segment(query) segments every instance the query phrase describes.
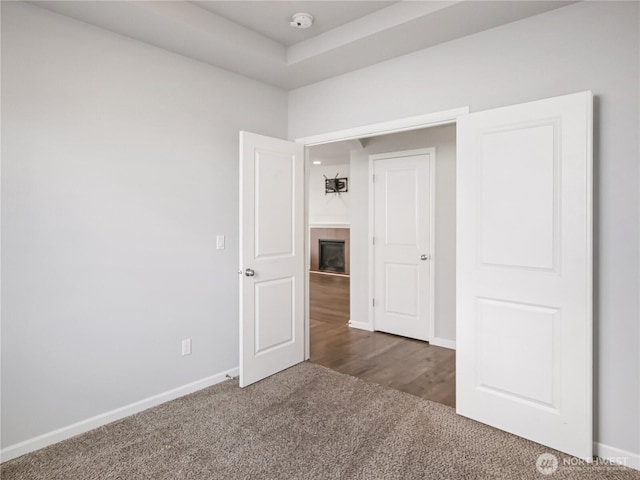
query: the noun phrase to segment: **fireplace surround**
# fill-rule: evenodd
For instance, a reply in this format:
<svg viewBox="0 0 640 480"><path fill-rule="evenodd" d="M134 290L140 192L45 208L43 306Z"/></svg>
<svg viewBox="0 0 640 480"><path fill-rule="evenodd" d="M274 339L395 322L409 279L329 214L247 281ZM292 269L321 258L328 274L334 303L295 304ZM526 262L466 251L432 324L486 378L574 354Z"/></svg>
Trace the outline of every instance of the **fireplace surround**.
<svg viewBox="0 0 640 480"><path fill-rule="evenodd" d="M349 275L350 271L350 267L349 228L312 228L310 230L310 270L316 272L331 273Z"/></svg>

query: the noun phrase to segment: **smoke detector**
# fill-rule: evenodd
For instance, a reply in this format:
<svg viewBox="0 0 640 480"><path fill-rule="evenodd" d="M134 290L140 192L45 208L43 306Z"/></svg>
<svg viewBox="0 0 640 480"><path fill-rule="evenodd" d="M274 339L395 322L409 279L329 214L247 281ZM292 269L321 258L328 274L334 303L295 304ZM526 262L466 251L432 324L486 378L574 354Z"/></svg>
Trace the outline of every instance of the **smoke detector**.
<svg viewBox="0 0 640 480"><path fill-rule="evenodd" d="M291 26L295 28L304 29L311 27L313 23L313 16L308 13L296 13L292 15L292 20L290 23Z"/></svg>

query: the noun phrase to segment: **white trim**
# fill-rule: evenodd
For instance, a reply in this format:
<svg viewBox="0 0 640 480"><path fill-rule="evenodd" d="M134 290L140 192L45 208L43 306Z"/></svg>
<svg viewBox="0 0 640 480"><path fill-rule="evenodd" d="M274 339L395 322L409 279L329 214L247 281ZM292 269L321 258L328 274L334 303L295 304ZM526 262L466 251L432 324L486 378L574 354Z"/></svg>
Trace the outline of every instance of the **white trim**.
<svg viewBox="0 0 640 480"><path fill-rule="evenodd" d="M587 262L586 266L587 276L587 298L585 312L587 316L586 337L584 345L585 353L585 358L589 359L585 368L584 375L586 375L585 384L591 394L586 397L587 407L587 419L588 431L591 432L590 439L594 440L593 434L594 398L596 394L593 387L594 379L593 368L594 348L593 334L594 326L593 304L594 280L594 264L593 260L594 254L593 240L594 234L594 212L593 189L594 178L593 155L594 132L593 121L593 94L590 90L583 93L587 108L587 149L586 153L587 159L586 173L587 189L586 207L587 211L586 229L584 233L586 237L586 252Z"/></svg>
<svg viewBox="0 0 640 480"><path fill-rule="evenodd" d="M430 221L429 228L429 236L430 260L429 258L430 266L429 270L430 278L429 293L430 297L429 310L429 330L428 335L429 341L435 338L435 286L436 280L435 275L436 267L435 260L436 252L435 231L436 227L435 223L436 213L436 148L431 146L430 163L429 161L430 175L430 194L429 217Z"/></svg>
<svg viewBox="0 0 640 480"><path fill-rule="evenodd" d="M0 451L0 460L4 462L20 456L62 441L89 431L115 421L143 411L161 404L219 383L226 380L228 375L234 377L238 375L240 369L237 367L209 377L184 385L124 406L32 438L7 447Z"/></svg>
<svg viewBox="0 0 640 480"><path fill-rule="evenodd" d="M594 441L593 445L594 455L602 459L606 459L614 463L621 464L625 466L636 470L640 470L640 453L634 453L600 443Z"/></svg>
<svg viewBox="0 0 640 480"><path fill-rule="evenodd" d="M447 124L455 123L458 116L469 114L469 106L449 110L425 114L368 125L295 139L295 143L303 143L308 147L323 144L346 140L356 139L407 131Z"/></svg>
<svg viewBox="0 0 640 480"><path fill-rule="evenodd" d="M432 336L429 342L432 345L441 347L455 350L456 348L456 341Z"/></svg>
<svg viewBox="0 0 640 480"><path fill-rule="evenodd" d="M373 300L375 296L375 270L374 266L375 256L374 238L375 234L375 216L374 203L375 199L374 170L374 159L369 154L368 165L368 235L367 241L369 271L368 282L368 322L370 331L375 331L375 312L373 304Z"/></svg>
<svg viewBox="0 0 640 480"><path fill-rule="evenodd" d="M377 160L392 159L421 155L435 155L435 147L426 147L422 148L407 150L369 155L370 159Z"/></svg>
<svg viewBox="0 0 640 480"><path fill-rule="evenodd" d="M346 223L347 224L333 224L313 223L315 224L310 224L307 226L311 229L312 228L325 228L348 229L350 228L350 224Z"/></svg>
<svg viewBox="0 0 640 480"><path fill-rule="evenodd" d="M349 320L347 324L349 327L368 331L374 331L369 323L370 322L361 322Z"/></svg>
<svg viewBox="0 0 640 480"><path fill-rule="evenodd" d="M435 193L436 183L435 179L436 173L436 148L431 146L423 148L369 155L369 238L373 239L375 232L375 216L374 165L376 160L394 159L419 155L429 155L429 189L429 253L428 251L430 265L429 272L429 296L428 341L435 337L435 263L434 259L435 253L435 220L436 210L435 206L436 198ZM373 305L373 301L375 294L375 246L372 241L369 245L369 304L371 331L375 330L375 313ZM453 344L455 349L455 340Z"/></svg>
<svg viewBox="0 0 640 480"><path fill-rule="evenodd" d="M311 245L310 238L311 226L309 222L309 193L311 161L309 148L305 146L304 159L304 216L305 234L304 246L305 250L304 255L305 255L304 294L305 297L304 302L304 359L306 361L310 359L310 266L310 249Z"/></svg>

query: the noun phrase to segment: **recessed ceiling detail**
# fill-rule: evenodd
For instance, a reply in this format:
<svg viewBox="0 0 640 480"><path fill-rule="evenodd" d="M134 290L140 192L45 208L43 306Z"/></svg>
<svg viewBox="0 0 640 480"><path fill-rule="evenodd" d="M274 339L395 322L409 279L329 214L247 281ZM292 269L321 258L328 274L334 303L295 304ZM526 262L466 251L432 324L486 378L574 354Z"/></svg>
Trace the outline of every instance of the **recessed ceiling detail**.
<svg viewBox="0 0 640 480"><path fill-rule="evenodd" d="M373 0L353 1L301 0L287 1L272 0L268 1L254 0L243 1L233 0L209 1L198 0L193 2L207 11L223 17L258 33L287 47L317 35L321 34L396 3L395 1L377 1ZM297 29L287 27L295 12L308 12L314 16L313 29Z"/></svg>
<svg viewBox="0 0 640 480"><path fill-rule="evenodd" d="M536 0L493 1L463 0L423 1L185 1L65 1L47 0L28 3L188 57L288 90L313 83L399 56L568 5L576 1ZM288 28L293 12L314 12L313 28Z"/></svg>

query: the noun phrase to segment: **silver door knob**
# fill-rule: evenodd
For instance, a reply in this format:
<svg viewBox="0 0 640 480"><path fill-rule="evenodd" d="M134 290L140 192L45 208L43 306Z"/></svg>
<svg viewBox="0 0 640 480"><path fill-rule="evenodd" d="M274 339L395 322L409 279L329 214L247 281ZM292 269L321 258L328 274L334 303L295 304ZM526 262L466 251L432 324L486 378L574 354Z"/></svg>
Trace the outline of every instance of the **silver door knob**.
<svg viewBox="0 0 640 480"><path fill-rule="evenodd" d="M420 258L423 261L429 260L430 258L430 256L426 254L422 254Z"/></svg>
<svg viewBox="0 0 640 480"><path fill-rule="evenodd" d="M245 271L245 276L249 277L253 277L255 275L255 271L253 269L249 268L248 267Z"/></svg>

